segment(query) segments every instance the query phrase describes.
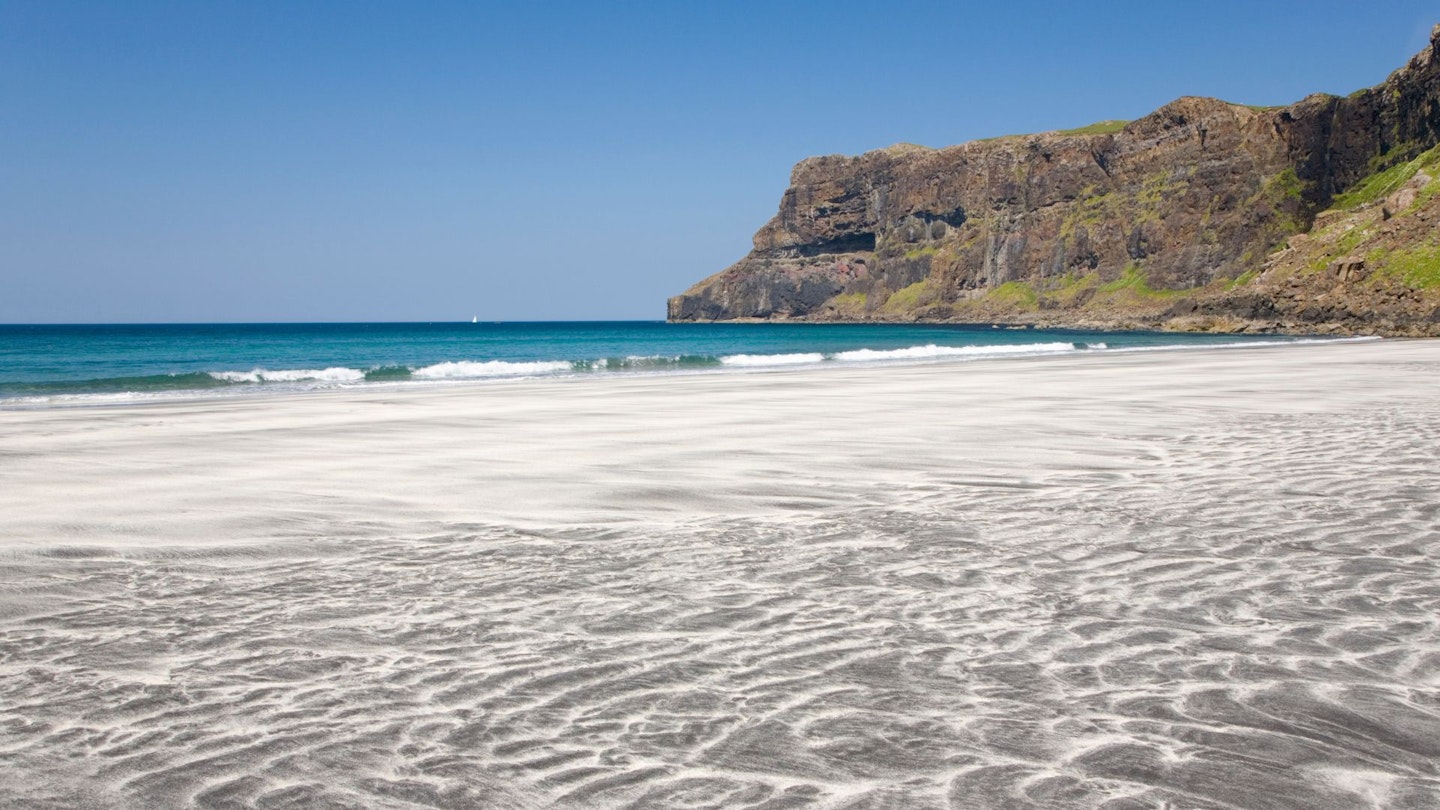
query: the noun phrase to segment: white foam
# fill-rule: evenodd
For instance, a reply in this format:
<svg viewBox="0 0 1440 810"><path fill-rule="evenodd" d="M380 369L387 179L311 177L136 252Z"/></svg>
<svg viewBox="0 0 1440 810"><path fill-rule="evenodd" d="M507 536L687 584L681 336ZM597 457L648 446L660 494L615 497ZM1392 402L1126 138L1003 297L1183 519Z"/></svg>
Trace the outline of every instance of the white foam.
<svg viewBox="0 0 1440 810"><path fill-rule="evenodd" d="M28 408L52 405L99 405L135 402L187 399L205 399L226 396L215 389L175 389L163 391L105 393L63 394L39 395L8 398L0 401L0 408Z"/></svg>
<svg viewBox="0 0 1440 810"><path fill-rule="evenodd" d="M765 355L743 354L724 356L719 359L722 364L732 366L772 366L810 364L822 362L826 357L820 353L793 353L791 354L773 354Z"/></svg>
<svg viewBox="0 0 1440 810"><path fill-rule="evenodd" d="M1289 340L1274 339L1270 340L1228 342L1224 343L1176 344L1122 347L1113 351L1128 352L1169 351L1225 349L1267 348L1328 343L1358 343L1384 340L1381 336L1350 336L1348 337L1324 337L1300 338Z"/></svg>
<svg viewBox="0 0 1440 810"><path fill-rule="evenodd" d="M219 372L209 372L209 376L222 380L245 383L274 382L291 382L311 380L330 382L353 382L363 380L365 376L364 371L342 367L332 367L324 369L293 369L271 370L256 368L246 372L223 371Z"/></svg>
<svg viewBox="0 0 1440 810"><path fill-rule="evenodd" d="M412 377L424 379L455 379L526 376L549 374L573 370L571 362L561 361L513 362L503 361L486 361L480 362L460 361L458 362L444 362L421 368L412 372Z"/></svg>
<svg viewBox="0 0 1440 810"><path fill-rule="evenodd" d="M671 368L678 366L684 358L680 355L629 355L622 359L611 359L607 361L600 361L602 367L621 370L637 370L646 369L659 370Z"/></svg>
<svg viewBox="0 0 1440 810"><path fill-rule="evenodd" d="M867 362L890 360L925 359L952 357L980 357L1062 353L1076 351L1072 343L1047 343L951 347L931 344L891 350L858 349L835 354L834 359L842 361Z"/></svg>

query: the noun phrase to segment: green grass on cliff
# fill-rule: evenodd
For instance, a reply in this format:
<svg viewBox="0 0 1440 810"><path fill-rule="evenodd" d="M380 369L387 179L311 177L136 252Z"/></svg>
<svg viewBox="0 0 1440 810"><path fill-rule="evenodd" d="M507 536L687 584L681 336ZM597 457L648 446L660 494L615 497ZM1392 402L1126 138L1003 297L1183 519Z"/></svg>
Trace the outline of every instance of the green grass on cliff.
<svg viewBox="0 0 1440 810"><path fill-rule="evenodd" d="M1379 273L1384 276L1397 277L1414 289L1429 290L1440 289L1440 245L1430 243L1413 248L1391 251L1376 251L1366 257L1367 262L1376 266Z"/></svg>
<svg viewBox="0 0 1440 810"><path fill-rule="evenodd" d="M1078 128L1059 130L1057 134L1071 136L1084 135L1111 134L1120 131L1131 122L1117 119L1100 121Z"/></svg>
<svg viewBox="0 0 1440 810"><path fill-rule="evenodd" d="M1011 281L1000 285L989 292L985 297L991 301L1021 311L1027 311L1036 309L1038 305L1038 296L1034 288L1029 283L1018 281Z"/></svg>
<svg viewBox="0 0 1440 810"><path fill-rule="evenodd" d="M1266 191L1272 195L1282 198L1300 199L1307 186L1298 176L1293 168L1287 168L1268 179L1265 184Z"/></svg>
<svg viewBox="0 0 1440 810"><path fill-rule="evenodd" d="M864 292L859 291L837 294L828 302L840 315L856 315L864 313L868 304L868 295Z"/></svg>
<svg viewBox="0 0 1440 810"><path fill-rule="evenodd" d="M1337 210L1351 210L1383 199L1400 188L1423 169L1433 174L1440 168L1440 146L1436 146L1409 161L1376 172L1356 183L1343 193L1334 197L1331 208Z"/></svg>
<svg viewBox="0 0 1440 810"><path fill-rule="evenodd" d="M1137 223L1154 222L1159 220L1166 201L1183 194L1188 187L1189 181L1183 174L1183 170L1172 170L1166 169L1148 175L1144 180L1140 189L1133 196L1135 207L1134 218Z"/></svg>
<svg viewBox="0 0 1440 810"><path fill-rule="evenodd" d="M1265 252L1271 252L1282 243L1285 237L1306 230L1309 218L1309 208L1306 202L1306 193L1311 190L1313 184L1303 181L1292 168L1288 168L1265 178L1258 190L1246 200L1245 207L1268 210L1270 214L1270 245ZM1251 253L1242 258L1247 265L1254 257Z"/></svg>
<svg viewBox="0 0 1440 810"><path fill-rule="evenodd" d="M1124 290L1133 290L1139 292L1149 292L1150 288L1145 273L1134 263L1126 266L1120 278L1101 284L1098 292L1109 293Z"/></svg>
<svg viewBox="0 0 1440 810"><path fill-rule="evenodd" d="M1416 200L1413 204L1402 213L1407 214L1412 214L1440 194L1440 165L1432 171L1432 179L1419 189Z"/></svg>
<svg viewBox="0 0 1440 810"><path fill-rule="evenodd" d="M1112 194L1108 191L1099 191L1092 185L1085 188L1077 198L1062 222L1060 228L1060 235L1067 240L1073 238L1078 228L1083 226L1089 229L1117 216L1119 195Z"/></svg>
<svg viewBox="0 0 1440 810"><path fill-rule="evenodd" d="M1275 209L1281 229L1291 233L1302 230L1301 224L1289 211L1302 204L1304 194L1310 185L1300 179L1293 168L1287 168L1266 178L1259 189L1246 201L1247 205L1265 207Z"/></svg>
<svg viewBox="0 0 1440 810"><path fill-rule="evenodd" d="M1367 228L1352 226L1334 241L1335 242L1312 261L1308 269L1312 272L1319 272L1325 270L1331 261L1349 254L1372 234Z"/></svg>
<svg viewBox="0 0 1440 810"><path fill-rule="evenodd" d="M1080 136L1118 133L1131 121L1115 119L1096 122L1082 127L1067 129L1056 130L1052 133L1064 136ZM985 143L1017 138L1024 138L1043 133L1017 133L1012 134L975 139L975 143Z"/></svg>
<svg viewBox="0 0 1440 810"><path fill-rule="evenodd" d="M1120 277L1112 281L1100 285L1097 292L1101 294L1110 294L1113 298L1125 295L1151 300L1168 298L1186 294L1192 290L1179 290L1151 287L1146 271L1136 263L1128 264Z"/></svg>
<svg viewBox="0 0 1440 810"><path fill-rule="evenodd" d="M1257 278L1260 274L1259 268L1251 268L1235 278L1224 282L1223 289L1229 291L1249 284Z"/></svg>
<svg viewBox="0 0 1440 810"><path fill-rule="evenodd" d="M1098 288L1101 283L1099 273L1094 271L1083 274L1072 272L1048 279L1044 289L1046 299L1063 308L1073 307L1082 296Z"/></svg>
<svg viewBox="0 0 1440 810"><path fill-rule="evenodd" d="M913 311L927 304L933 303L937 297L928 278L893 292L886 300L883 305L883 309L889 313L904 313Z"/></svg>

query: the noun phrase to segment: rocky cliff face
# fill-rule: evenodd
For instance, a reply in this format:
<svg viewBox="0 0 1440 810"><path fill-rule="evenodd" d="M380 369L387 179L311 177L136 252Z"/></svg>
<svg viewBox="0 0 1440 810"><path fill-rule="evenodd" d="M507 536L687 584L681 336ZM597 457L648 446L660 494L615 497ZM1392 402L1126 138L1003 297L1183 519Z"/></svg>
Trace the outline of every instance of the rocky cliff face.
<svg viewBox="0 0 1440 810"><path fill-rule="evenodd" d="M1172 328L1229 331L1256 329L1276 331L1440 336L1440 149L1438 145L1410 161L1371 176L1336 198L1331 208L1318 214L1309 233L1296 234L1239 282L1176 300L1156 325Z"/></svg>
<svg viewBox="0 0 1440 810"><path fill-rule="evenodd" d="M1345 98L1317 95L1281 108L1253 108L1205 98L1182 98L1141 119L1077 130L978 141L938 150L904 145L855 156L810 157L796 165L776 216L756 234L751 254L668 302L671 320L772 319L847 320L1022 320L1059 323L1153 325L1188 316L1186 323L1253 321L1235 290L1256 283L1271 254L1293 235L1306 232L1337 195L1394 166L1404 165L1440 142L1440 33L1438 26L1429 47L1379 86Z"/></svg>

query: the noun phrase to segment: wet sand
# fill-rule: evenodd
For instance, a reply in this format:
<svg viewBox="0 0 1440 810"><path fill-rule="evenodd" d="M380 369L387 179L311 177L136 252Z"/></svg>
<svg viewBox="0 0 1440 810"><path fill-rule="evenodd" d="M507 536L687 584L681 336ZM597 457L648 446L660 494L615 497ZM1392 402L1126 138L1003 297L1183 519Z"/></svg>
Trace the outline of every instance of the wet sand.
<svg viewBox="0 0 1440 810"><path fill-rule="evenodd" d="M1440 342L1388 342L1095 355L901 367L538 381L79 409L0 411L0 807L1266 808L1440 808Z"/></svg>

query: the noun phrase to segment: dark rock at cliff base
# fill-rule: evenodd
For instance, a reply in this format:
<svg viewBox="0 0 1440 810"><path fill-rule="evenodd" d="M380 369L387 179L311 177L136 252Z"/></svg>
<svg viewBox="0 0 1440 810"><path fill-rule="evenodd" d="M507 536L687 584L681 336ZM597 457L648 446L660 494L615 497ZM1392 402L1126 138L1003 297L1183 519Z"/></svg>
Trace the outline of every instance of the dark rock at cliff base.
<svg viewBox="0 0 1440 810"><path fill-rule="evenodd" d="M904 144L860 155L809 158L796 165L776 216L756 233L750 255L669 301L670 320L781 319L828 320L1019 320L1060 324L1173 326L1177 328L1305 328L1317 316L1373 328L1368 312L1384 294L1369 290L1363 300L1340 290L1323 306L1294 307L1258 279L1290 237L1308 232L1325 209L1422 156L1440 141L1440 26L1428 47L1380 85L1343 98L1318 94L1286 107L1260 108L1185 96L1128 125L1112 121L1079 130L992 139L936 149ZM1428 206L1427 185L1410 183L1411 196L1377 202L1376 217L1385 222ZM1336 255L1324 262L1339 261L1358 277L1365 257ZM1409 289L1430 300L1425 273L1411 273ZM1353 206L1321 217L1326 227L1354 216ZM1405 331L1416 305L1388 319ZM1173 319L1210 319L1208 326ZM1431 323L1428 308L1414 323Z"/></svg>

